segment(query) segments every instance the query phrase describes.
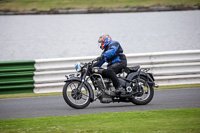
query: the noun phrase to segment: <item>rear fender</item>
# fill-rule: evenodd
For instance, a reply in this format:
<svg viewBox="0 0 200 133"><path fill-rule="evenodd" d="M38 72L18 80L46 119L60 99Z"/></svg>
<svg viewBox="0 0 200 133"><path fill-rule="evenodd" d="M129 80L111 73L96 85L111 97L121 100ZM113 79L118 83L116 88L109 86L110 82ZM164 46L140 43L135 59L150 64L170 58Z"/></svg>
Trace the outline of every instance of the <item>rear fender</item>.
<svg viewBox="0 0 200 133"><path fill-rule="evenodd" d="M152 86L156 86L155 85L154 79L150 76L151 75L142 71L140 71L140 76L143 76L147 78L147 82ZM139 72L132 72L134 73L130 73L127 78L128 80L132 80L133 78L137 78L139 74Z"/></svg>
<svg viewBox="0 0 200 133"><path fill-rule="evenodd" d="M94 100L94 95L93 90L90 84L86 81L84 81L84 85L88 88L90 95L90 101L93 102ZM69 82L73 81L77 81L81 82L81 78L79 77L72 77L70 78L65 81L66 83Z"/></svg>

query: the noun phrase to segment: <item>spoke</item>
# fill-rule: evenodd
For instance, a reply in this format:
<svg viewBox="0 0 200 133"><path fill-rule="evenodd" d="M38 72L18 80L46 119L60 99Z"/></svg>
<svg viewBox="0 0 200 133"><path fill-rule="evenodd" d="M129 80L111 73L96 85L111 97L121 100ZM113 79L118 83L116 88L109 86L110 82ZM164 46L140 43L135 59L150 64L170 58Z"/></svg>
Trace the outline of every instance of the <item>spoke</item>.
<svg viewBox="0 0 200 133"><path fill-rule="evenodd" d="M77 103L77 94L75 97L75 103Z"/></svg>
<svg viewBox="0 0 200 133"><path fill-rule="evenodd" d="M88 100L82 97L81 99L86 100Z"/></svg>
<svg viewBox="0 0 200 133"><path fill-rule="evenodd" d="M73 82L73 84L76 89L76 86L74 84Z"/></svg>
<svg viewBox="0 0 200 133"><path fill-rule="evenodd" d="M89 99L89 93L87 89L83 86L81 89L81 91L82 92L78 93L76 91L80 83L78 82L71 82L71 84L69 84L68 89L68 93L69 91L68 96L69 100L74 104L79 105L84 105ZM71 93L69 92L71 89ZM72 93L73 90L73 95Z"/></svg>
<svg viewBox="0 0 200 133"><path fill-rule="evenodd" d="M70 84L71 92L73 90Z"/></svg>
<svg viewBox="0 0 200 133"><path fill-rule="evenodd" d="M88 95L81 93L83 95L87 97L90 97Z"/></svg>
<svg viewBox="0 0 200 133"><path fill-rule="evenodd" d="M141 97L138 99L143 100L143 98Z"/></svg>

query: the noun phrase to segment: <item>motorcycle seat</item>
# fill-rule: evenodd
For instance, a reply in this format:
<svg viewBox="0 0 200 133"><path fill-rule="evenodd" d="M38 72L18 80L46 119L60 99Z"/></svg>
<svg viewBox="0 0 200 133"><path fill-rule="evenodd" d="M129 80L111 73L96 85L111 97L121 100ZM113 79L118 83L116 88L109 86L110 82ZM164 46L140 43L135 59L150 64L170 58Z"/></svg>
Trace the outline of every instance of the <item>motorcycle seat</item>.
<svg viewBox="0 0 200 133"><path fill-rule="evenodd" d="M134 72L139 71L137 70L141 67L139 65L137 66L131 67L127 67L127 68L130 72Z"/></svg>
<svg viewBox="0 0 200 133"><path fill-rule="evenodd" d="M126 68L121 70L119 73L127 72L126 73L134 72L138 71L139 67L140 68L139 64L138 66L130 67L126 67Z"/></svg>

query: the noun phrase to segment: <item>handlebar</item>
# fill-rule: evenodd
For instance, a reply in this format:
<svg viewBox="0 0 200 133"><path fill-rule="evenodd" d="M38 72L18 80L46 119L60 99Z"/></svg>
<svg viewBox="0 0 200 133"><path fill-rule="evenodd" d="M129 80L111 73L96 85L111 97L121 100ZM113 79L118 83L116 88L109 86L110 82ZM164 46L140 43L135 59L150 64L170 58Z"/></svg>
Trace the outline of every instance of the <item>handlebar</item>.
<svg viewBox="0 0 200 133"><path fill-rule="evenodd" d="M87 63L90 64L93 66L94 62L98 60L97 59L94 59L90 62Z"/></svg>

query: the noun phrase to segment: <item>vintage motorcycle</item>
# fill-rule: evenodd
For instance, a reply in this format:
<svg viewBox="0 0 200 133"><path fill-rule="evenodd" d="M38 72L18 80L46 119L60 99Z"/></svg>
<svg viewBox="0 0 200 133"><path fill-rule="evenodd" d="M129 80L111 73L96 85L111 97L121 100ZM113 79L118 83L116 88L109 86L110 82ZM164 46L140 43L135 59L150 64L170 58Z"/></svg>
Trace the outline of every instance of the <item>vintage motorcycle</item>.
<svg viewBox="0 0 200 133"><path fill-rule="evenodd" d="M131 67L127 67L127 68L122 70L117 76L119 80L122 87L125 88L126 94L120 95L122 94L116 94L111 80L102 76L101 73L103 69L104 68L93 67L93 63L97 60L94 60L88 63L77 63L75 66L77 73L75 74L71 74L66 76L67 80L64 82L66 82L63 88L63 97L67 104L73 108L78 109L82 109L86 107L92 102L97 101L95 100L99 99L101 103L122 102L131 102L137 105L144 105L149 103L152 99L154 95L154 87L159 87L154 83L154 78L152 74L147 72L151 69L145 68L147 69L140 69L140 66Z"/></svg>

